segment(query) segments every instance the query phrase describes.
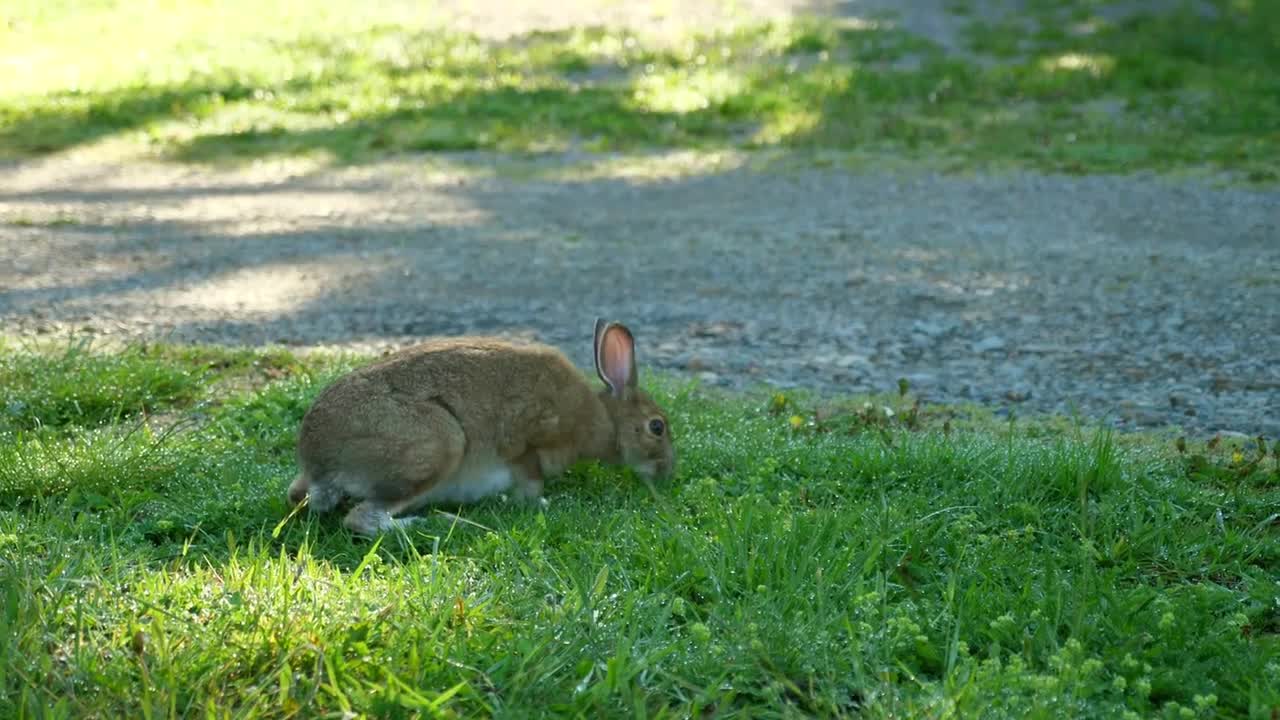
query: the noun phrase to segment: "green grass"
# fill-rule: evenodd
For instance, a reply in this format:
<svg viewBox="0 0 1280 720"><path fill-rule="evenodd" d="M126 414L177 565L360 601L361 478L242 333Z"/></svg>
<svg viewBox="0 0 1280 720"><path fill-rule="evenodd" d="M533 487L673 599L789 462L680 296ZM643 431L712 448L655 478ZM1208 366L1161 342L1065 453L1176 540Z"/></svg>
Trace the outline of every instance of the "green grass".
<svg viewBox="0 0 1280 720"><path fill-rule="evenodd" d="M1208 18L1186 8L1110 23L1096 0L1031 5L1026 17L992 25L972 19L969 36L973 50L999 60L991 66L967 55L950 55L893 27L806 21L753 25L708 35L654 38L602 27L538 33L498 41L442 30L420 6L393 2L356 10L349 4L235 0L229 3L39 2L24 0L0 15L0 67L20 68L0 88L0 156L25 157L79 148L116 148L181 161L240 161L266 156L315 156L327 161L357 162L396 152L485 149L519 152L571 149L636 151L657 148L762 148L811 149L934 160L958 167L1010 165L1074 172L1195 169L1230 170L1258 183L1280 180L1280 55L1280 4L1246 0L1216 0L1217 14Z"/></svg>
<svg viewBox="0 0 1280 720"><path fill-rule="evenodd" d="M116 351L0 348L9 413L0 429L0 716L26 717L626 716L663 717L1272 717L1280 705L1280 473L1266 441L1177 448L1166 441L1034 423L997 424L896 398L819 408L801 396L726 397L659 378L649 383L671 414L682 462L676 479L651 489L613 469L585 463L552 488L544 510L491 501L376 542L353 539L335 520L288 515L281 496L293 472L292 443L301 414L323 384L363 359L154 346Z"/></svg>

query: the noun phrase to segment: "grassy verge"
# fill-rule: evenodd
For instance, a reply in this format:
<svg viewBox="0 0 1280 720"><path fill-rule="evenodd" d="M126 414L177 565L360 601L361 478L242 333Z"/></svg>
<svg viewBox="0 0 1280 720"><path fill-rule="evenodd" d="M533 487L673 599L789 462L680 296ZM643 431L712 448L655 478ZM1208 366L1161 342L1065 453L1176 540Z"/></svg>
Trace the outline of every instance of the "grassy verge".
<svg viewBox="0 0 1280 720"><path fill-rule="evenodd" d="M288 516L282 502L297 421L320 386L360 359L160 347L103 353L77 348L51 354L0 348L0 713L6 717L313 716L742 716L1271 717L1280 704L1279 470L1257 441L1178 449L1151 440L1029 425L992 425L892 398L878 405L817 408L797 397L723 398L686 385L654 381L678 434L682 470L670 484L650 489L606 468L585 464L551 490L549 508L538 510L493 501L379 542L354 541L335 521Z"/></svg>
<svg viewBox="0 0 1280 720"><path fill-rule="evenodd" d="M0 63L18 80L0 85L0 156L23 157L105 145L182 161L241 160L273 155L309 155L350 163L394 152L481 149L510 151L782 147L940 160L958 167L1012 165L1078 172L1177 168L1232 170L1257 183L1280 180L1280 40L1280 7L1272 3L1216 0L1209 15L1190 7L1108 21L1105 2L1030 3L1026 16L993 23L973 18L967 36L975 54L950 54L887 23L832 21L753 25L711 34L655 38L604 27L531 34L499 41L443 30L409 5L388 2L355 11L349 4L239 1L213 4L18 2L0 25Z"/></svg>

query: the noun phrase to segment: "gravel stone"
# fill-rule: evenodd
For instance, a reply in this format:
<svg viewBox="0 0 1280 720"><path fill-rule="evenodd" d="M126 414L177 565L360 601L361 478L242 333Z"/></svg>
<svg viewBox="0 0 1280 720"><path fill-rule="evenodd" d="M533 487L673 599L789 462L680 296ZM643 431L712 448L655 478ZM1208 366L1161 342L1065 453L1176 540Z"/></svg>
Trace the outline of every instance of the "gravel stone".
<svg viewBox="0 0 1280 720"><path fill-rule="evenodd" d="M1005 349L1005 341L998 336L989 336L975 343L973 347L974 352L983 353L998 351Z"/></svg>

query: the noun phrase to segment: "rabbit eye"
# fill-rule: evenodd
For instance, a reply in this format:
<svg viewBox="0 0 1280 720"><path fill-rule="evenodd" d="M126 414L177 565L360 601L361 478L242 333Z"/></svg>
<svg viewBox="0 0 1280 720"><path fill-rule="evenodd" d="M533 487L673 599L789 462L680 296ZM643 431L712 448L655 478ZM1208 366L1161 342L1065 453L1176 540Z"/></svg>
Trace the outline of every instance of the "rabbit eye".
<svg viewBox="0 0 1280 720"><path fill-rule="evenodd" d="M657 418L650 420L648 427L649 431L654 435L659 437L663 435L665 428L663 420Z"/></svg>

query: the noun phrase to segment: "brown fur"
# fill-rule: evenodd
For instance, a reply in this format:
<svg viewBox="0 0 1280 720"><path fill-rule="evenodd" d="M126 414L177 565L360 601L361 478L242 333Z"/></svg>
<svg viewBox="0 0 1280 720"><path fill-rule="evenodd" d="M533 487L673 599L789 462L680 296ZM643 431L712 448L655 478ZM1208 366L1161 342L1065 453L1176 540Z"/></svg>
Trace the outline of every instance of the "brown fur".
<svg viewBox="0 0 1280 720"><path fill-rule="evenodd" d="M655 418L667 423L665 413L637 386L633 349L629 366L624 350L632 348L631 333L620 325L596 322L597 370L606 387L595 392L581 372L557 349L541 344L518 344L492 338L466 337L428 341L348 374L321 392L302 420L298 443L299 474L287 494L293 505L308 497L313 511L331 511L344 496L358 501L344 522L356 532L372 533L400 523L391 516L432 501L431 492L443 492L470 478L475 493L492 474L482 468L507 468L518 496L540 498L544 479L556 476L577 460L590 459L631 466L647 477L667 477L674 471L675 455L668 425L658 437L649 428ZM608 357L603 357L599 347L603 337L610 343Z"/></svg>

